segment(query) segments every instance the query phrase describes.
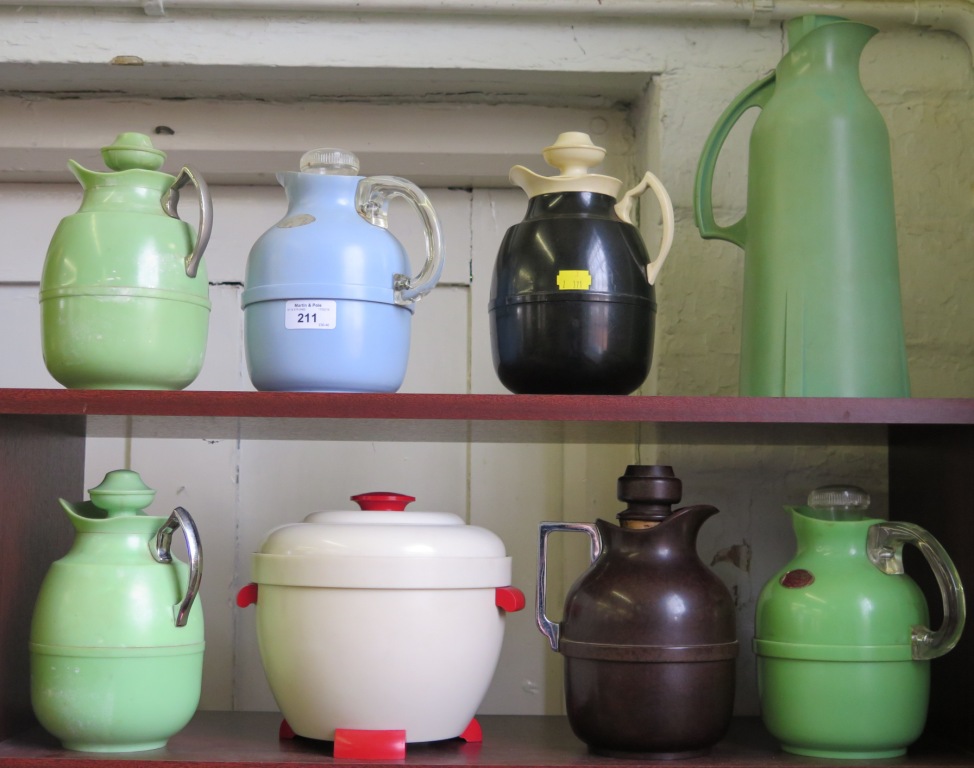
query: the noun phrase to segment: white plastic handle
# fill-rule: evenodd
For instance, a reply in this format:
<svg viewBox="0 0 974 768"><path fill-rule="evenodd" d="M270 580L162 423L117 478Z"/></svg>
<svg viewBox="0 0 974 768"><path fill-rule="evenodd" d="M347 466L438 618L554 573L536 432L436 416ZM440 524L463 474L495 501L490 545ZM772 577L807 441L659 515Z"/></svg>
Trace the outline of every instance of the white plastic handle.
<svg viewBox="0 0 974 768"><path fill-rule="evenodd" d="M643 194L647 188L651 188L657 197L662 213L663 234L659 253L656 259L646 266L646 273L648 284L653 285L673 244L675 224L675 216L671 199L661 181L653 174L647 171L641 182L627 192L615 206L615 211L619 218L628 223L633 224L630 216L634 198Z"/></svg>

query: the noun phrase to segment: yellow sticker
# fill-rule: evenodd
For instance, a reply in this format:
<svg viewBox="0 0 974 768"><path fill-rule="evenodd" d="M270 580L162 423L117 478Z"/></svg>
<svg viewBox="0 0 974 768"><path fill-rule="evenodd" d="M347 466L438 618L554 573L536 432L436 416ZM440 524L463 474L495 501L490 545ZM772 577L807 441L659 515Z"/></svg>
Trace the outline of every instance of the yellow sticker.
<svg viewBox="0 0 974 768"><path fill-rule="evenodd" d="M590 272L586 270L560 270L557 276L557 285L560 290L588 290L592 283L592 278Z"/></svg>

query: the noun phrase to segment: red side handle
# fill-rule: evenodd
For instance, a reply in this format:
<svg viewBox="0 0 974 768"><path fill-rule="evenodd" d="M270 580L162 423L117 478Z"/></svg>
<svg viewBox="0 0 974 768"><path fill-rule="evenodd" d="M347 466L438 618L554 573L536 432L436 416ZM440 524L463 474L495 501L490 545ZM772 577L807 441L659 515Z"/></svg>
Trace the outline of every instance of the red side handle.
<svg viewBox="0 0 974 768"><path fill-rule="evenodd" d="M258 603L258 584L251 582L239 590L236 597L237 607L244 608Z"/></svg>
<svg viewBox="0 0 974 768"><path fill-rule="evenodd" d="M496 606L507 612L516 612L525 608L526 600L522 591L515 587L511 586L501 587L495 589L495 602Z"/></svg>

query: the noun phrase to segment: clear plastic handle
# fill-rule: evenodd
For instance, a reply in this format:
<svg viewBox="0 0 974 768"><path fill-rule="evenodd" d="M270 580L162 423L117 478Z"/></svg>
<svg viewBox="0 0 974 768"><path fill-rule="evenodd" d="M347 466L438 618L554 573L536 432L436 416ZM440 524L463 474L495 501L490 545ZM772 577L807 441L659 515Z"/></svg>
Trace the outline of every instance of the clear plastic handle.
<svg viewBox="0 0 974 768"><path fill-rule="evenodd" d="M374 176L365 178L359 182L356 193L356 208L361 216L374 225L387 228L388 201L395 197L403 197L417 212L423 221L427 255L423 267L417 276L412 277L400 274L394 275L394 299L397 304L404 305L417 301L427 294L436 284L443 270L442 233L440 223L426 194L413 183L401 178L392 176Z"/></svg>
<svg viewBox="0 0 974 768"><path fill-rule="evenodd" d="M558 652L560 639L560 624L552 621L546 616L546 602L547 546L549 534L556 531L569 532L584 532L590 537L590 551L591 561L594 562L601 552L602 543L598 528L592 523L541 522L540 527L538 573L536 599L536 622L539 629L548 639L552 649Z"/></svg>
<svg viewBox="0 0 974 768"><path fill-rule="evenodd" d="M912 627L912 655L915 660L928 660L944 655L957 644L965 623L966 607L964 592L956 567L940 543L926 530L915 524L900 522L874 524L869 530L867 540L867 553L871 562L884 573L893 575L903 574L902 551L904 544L911 544L917 547L924 556L935 576L941 592L943 604L943 624L936 632L922 625Z"/></svg>
<svg viewBox="0 0 974 768"><path fill-rule="evenodd" d="M659 255L646 268L647 281L650 285L654 284L660 270L672 246L674 237L675 221L674 211L671 199L661 181L653 174L647 171L641 182L627 192L615 206L615 212L624 222L633 223L630 217L633 200L644 193L648 188L652 189L658 200L661 209L663 230Z"/></svg>
<svg viewBox="0 0 974 768"><path fill-rule="evenodd" d="M192 252L185 257L185 272L188 277L193 278L197 276L199 265L211 234L213 213L211 196L206 181L196 172L187 166L182 168L172 184L162 198L162 206L167 215L175 219L179 219L177 208L180 196L180 189L188 183L192 183L196 187L199 197L199 218L197 235Z"/></svg>
<svg viewBox="0 0 974 768"><path fill-rule="evenodd" d="M186 591L181 602L173 607L175 626L182 627L187 624L190 611L200 588L202 573L202 552L200 538L196 525L188 511L181 507L175 507L167 521L157 531L154 542L150 542L150 550L153 557L159 563L170 564L174 561L171 552L172 534L181 527L184 534L190 569Z"/></svg>

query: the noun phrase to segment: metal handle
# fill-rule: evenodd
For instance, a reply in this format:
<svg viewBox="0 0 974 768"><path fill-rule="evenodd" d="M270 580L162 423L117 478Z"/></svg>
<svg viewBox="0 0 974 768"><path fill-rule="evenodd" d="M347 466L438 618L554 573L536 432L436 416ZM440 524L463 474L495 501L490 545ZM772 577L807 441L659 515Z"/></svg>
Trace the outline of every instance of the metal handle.
<svg viewBox="0 0 974 768"><path fill-rule="evenodd" d="M157 531L155 541L150 543L150 550L153 557L158 563L173 564L171 549L172 535L177 529L182 528L186 544L190 570L185 594L181 602L173 606L175 625L181 627L186 625L191 607L199 591L202 575L202 553L199 532L190 514L183 507L176 507L167 520Z"/></svg>
<svg viewBox="0 0 974 768"><path fill-rule="evenodd" d="M185 165L176 177L173 183L162 198L162 204L165 211L172 218L179 219L177 208L180 194L179 190L188 183L192 183L197 189L200 207L198 229L193 251L185 257L185 272L188 277L195 278L212 229L212 202L208 187L204 179L189 167Z"/></svg>
<svg viewBox="0 0 974 768"><path fill-rule="evenodd" d="M655 175L647 171L640 183L627 192L614 208L617 215L625 222L632 223L630 216L633 200L644 193L648 187L655 193L661 209L663 231L659 253L656 259L646 266L647 281L650 285L654 284L660 270L672 246L674 238L675 220L673 205L670 197L662 183Z"/></svg>
<svg viewBox="0 0 974 768"><path fill-rule="evenodd" d="M935 631L921 625L912 627L912 655L915 660L932 659L946 654L957 644L966 620L966 606L963 587L956 567L942 546L931 534L921 527L910 523L893 522L877 524L869 528L867 538L867 551L870 561L884 573L893 575L904 574L902 551L904 544L912 544L920 550L936 577L943 601L943 622L939 630Z"/></svg>
<svg viewBox="0 0 974 768"><path fill-rule="evenodd" d="M441 225L426 194L412 182L395 176L374 176L361 179L356 191L356 208L361 216L374 225L386 228L388 200L394 197L402 197L414 208L423 221L427 255L422 270L415 277L399 274L393 275L394 299L397 305L405 305L419 300L435 287L444 266Z"/></svg>
<svg viewBox="0 0 974 768"><path fill-rule="evenodd" d="M763 108L773 94L777 74L773 72L747 88L729 105L718 121L704 145L696 174L694 193L694 208L696 224L703 239L723 239L744 248L747 228L746 214L729 226L724 227L717 224L714 216L712 194L714 172L719 154L727 137L745 111L753 107Z"/></svg>
<svg viewBox="0 0 974 768"><path fill-rule="evenodd" d="M557 531L586 533L590 539L590 558L593 563L601 552L602 546L601 537L595 524L585 523L541 522L539 529L540 536L539 543L539 558L536 601L536 621L540 630L548 639L553 650L559 650L560 624L552 621L546 616L546 588L547 540L550 533Z"/></svg>

